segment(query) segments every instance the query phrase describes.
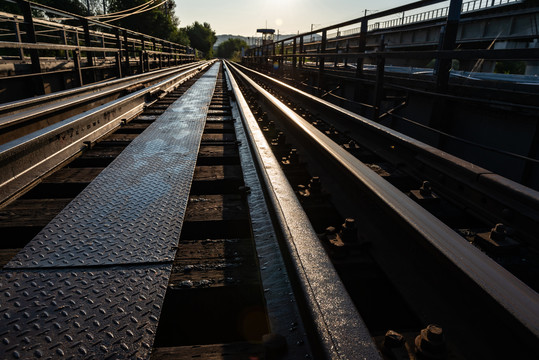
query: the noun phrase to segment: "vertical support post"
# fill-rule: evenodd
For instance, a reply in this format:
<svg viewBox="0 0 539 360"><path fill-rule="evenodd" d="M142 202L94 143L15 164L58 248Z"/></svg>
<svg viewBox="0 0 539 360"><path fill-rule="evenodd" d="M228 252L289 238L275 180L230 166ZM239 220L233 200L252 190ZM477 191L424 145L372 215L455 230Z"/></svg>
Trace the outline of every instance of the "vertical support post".
<svg viewBox="0 0 539 360"><path fill-rule="evenodd" d="M339 60L339 56L338 56L340 48L339 50L339 45L337 42L336 46L335 51L336 54L334 58L334 67L337 68L338 66Z"/></svg>
<svg viewBox="0 0 539 360"><path fill-rule="evenodd" d="M157 47L155 39L152 39L152 52L153 50L152 58L154 67L155 69L156 56L157 56L155 52L157 51ZM150 68L151 70L151 66L150 64Z"/></svg>
<svg viewBox="0 0 539 360"><path fill-rule="evenodd" d="M377 121L379 119L381 102L383 97L384 78L385 64L385 57L382 55L378 55L377 58L376 79L374 97L374 109L373 120ZM379 49L380 52L383 52L385 49L385 40L384 35L381 35Z"/></svg>
<svg viewBox="0 0 539 360"><path fill-rule="evenodd" d="M68 45L67 37L65 29L62 29L60 32L60 34L62 41L64 45ZM70 60L69 50L65 50L65 54L66 60Z"/></svg>
<svg viewBox="0 0 539 360"><path fill-rule="evenodd" d="M162 53L164 49L164 45L163 42L160 42L161 48L160 47L160 52L158 56L159 65L159 69L162 69L163 67L163 62L162 55L163 55Z"/></svg>
<svg viewBox="0 0 539 360"><path fill-rule="evenodd" d="M129 44L127 32L126 30L123 30L124 41L125 53L124 72L126 75L127 76L131 75L130 67L129 52Z"/></svg>
<svg viewBox="0 0 539 360"><path fill-rule="evenodd" d="M140 47L139 57L140 73L144 73L145 72L144 59L145 49L145 45L144 36L141 35L140 39L141 43L141 49Z"/></svg>
<svg viewBox="0 0 539 360"><path fill-rule="evenodd" d="M20 44L22 41L19 24L18 22L14 22L14 28L17 42ZM18 50L20 60L24 60L24 52L21 46Z"/></svg>
<svg viewBox="0 0 539 360"><path fill-rule="evenodd" d="M364 53L366 49L366 39L368 27L368 21L366 17L366 16L361 20L360 34L358 48L358 52L360 53ZM356 76L357 77L361 77L363 73L363 65L364 59L365 58L361 57L357 59Z"/></svg>
<svg viewBox="0 0 539 360"><path fill-rule="evenodd" d="M296 58L297 50L297 38L294 38L293 41L292 56L293 54L292 63L293 73L295 73L297 66L297 56Z"/></svg>
<svg viewBox="0 0 539 360"><path fill-rule="evenodd" d="M95 69L93 69L94 63L94 56L93 51L86 51L87 61L88 65L91 69L90 70L90 77L91 81L89 82L95 82L96 78ZM84 30L85 40L85 46L88 47L92 47L91 40L91 38L89 28L89 23L87 19L85 18L80 18Z"/></svg>
<svg viewBox="0 0 539 360"><path fill-rule="evenodd" d="M123 53L122 46L122 42L119 29L116 29L116 47L118 51L115 55L117 74L118 79L123 77L122 70L122 65L121 61Z"/></svg>
<svg viewBox="0 0 539 360"><path fill-rule="evenodd" d="M35 74L32 78L33 86L34 90L34 94L39 95L45 94L45 90L43 78L41 74L41 66L40 61L39 54L37 49L30 49L29 52L30 52L32 71ZM37 43L37 39L34 26L31 10L30 4L26 1L19 0L18 3L24 18L26 30L27 37L27 41L31 43Z"/></svg>
<svg viewBox="0 0 539 360"><path fill-rule="evenodd" d="M83 86L84 84L81 67L81 60L80 47L79 49L80 43L79 34L77 30L75 33L75 37L76 45L77 47L73 53L74 57L74 64L76 75L76 79L78 83L79 86Z"/></svg>
<svg viewBox="0 0 539 360"><path fill-rule="evenodd" d="M350 48L350 44L348 39L346 42L345 51L346 57L345 55L344 62L344 67L346 68L348 67L348 63L349 59L348 55Z"/></svg>
<svg viewBox="0 0 539 360"><path fill-rule="evenodd" d="M282 42L281 43L280 53L281 57L279 59L279 71L283 70L284 60L285 60L284 56L285 52L285 45L284 41Z"/></svg>
<svg viewBox="0 0 539 360"><path fill-rule="evenodd" d="M80 50L78 47L74 52L74 64L76 75L76 79L78 83L79 86L83 86L84 85L81 68L80 58L81 58L80 54Z"/></svg>
<svg viewBox="0 0 539 360"><path fill-rule="evenodd" d="M325 58L324 53L326 52L327 38L327 30L322 31L322 37L320 47L319 69L319 74L321 74L324 72L325 62Z"/></svg>
<svg viewBox="0 0 539 360"><path fill-rule="evenodd" d="M462 0L451 0L448 13L447 21L444 30L441 32L440 37L439 50L441 51L454 50L455 46L462 5ZM435 67L436 81L437 91L445 91L447 87L449 78L449 71L450 73L452 58L444 58L438 57Z"/></svg>
<svg viewBox="0 0 539 360"><path fill-rule="evenodd" d="M101 36L101 47L104 48L105 48L105 44L104 35L103 33ZM104 50L103 55L103 59L106 60L106 53Z"/></svg>
<svg viewBox="0 0 539 360"><path fill-rule="evenodd" d="M299 47L299 52L300 54L304 54L304 37L302 36L301 35ZM299 67L302 68L305 61L305 56L301 55L299 59Z"/></svg>

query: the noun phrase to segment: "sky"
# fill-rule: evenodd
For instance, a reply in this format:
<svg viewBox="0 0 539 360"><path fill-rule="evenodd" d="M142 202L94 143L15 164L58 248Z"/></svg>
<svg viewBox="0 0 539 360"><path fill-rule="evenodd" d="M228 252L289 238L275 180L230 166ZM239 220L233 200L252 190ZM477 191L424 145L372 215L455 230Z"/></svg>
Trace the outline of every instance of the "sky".
<svg viewBox="0 0 539 360"><path fill-rule="evenodd" d="M265 28L267 23L267 27L279 30L279 34L295 34L310 31L312 23L314 29L339 23L348 20L360 17L364 14L365 8L369 11L381 11L409 3L415 0L272 0L176 0L176 14L180 20L180 26L183 27L191 24L195 21L208 22L217 35L224 34L240 35L250 37L255 36L257 28Z"/></svg>

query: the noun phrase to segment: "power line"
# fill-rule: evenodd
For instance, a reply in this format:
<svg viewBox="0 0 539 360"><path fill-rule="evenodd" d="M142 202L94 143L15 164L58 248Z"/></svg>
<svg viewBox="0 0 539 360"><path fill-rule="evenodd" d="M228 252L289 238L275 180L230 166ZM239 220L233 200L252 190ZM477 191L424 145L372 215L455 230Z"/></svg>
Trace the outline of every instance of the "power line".
<svg viewBox="0 0 539 360"><path fill-rule="evenodd" d="M138 14L152 10L160 6L165 3L166 3L167 0L165 0L160 3L152 7L146 8L148 7L142 8L134 12L118 16L116 18L103 21L103 22L107 23L122 19L123 18ZM150 2L146 4L151 4Z"/></svg>
<svg viewBox="0 0 539 360"><path fill-rule="evenodd" d="M149 1L129 9L127 9L115 12L102 15L98 15L90 17L93 19L108 18L112 18L117 17L121 15L125 15L125 13L135 11L142 10L148 7L157 1L158 0L151 0Z"/></svg>

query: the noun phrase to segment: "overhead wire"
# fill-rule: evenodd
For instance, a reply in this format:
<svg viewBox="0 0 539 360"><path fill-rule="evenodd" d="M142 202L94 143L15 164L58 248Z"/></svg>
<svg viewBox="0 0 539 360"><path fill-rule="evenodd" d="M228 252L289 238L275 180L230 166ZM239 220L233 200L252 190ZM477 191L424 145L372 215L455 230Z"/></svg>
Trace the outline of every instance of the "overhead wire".
<svg viewBox="0 0 539 360"><path fill-rule="evenodd" d="M158 0L151 0L149 1L141 4L132 8L106 14L92 16L88 18L90 18L94 19L98 18L113 17L118 16L118 14L122 14L127 12L136 10L142 7L147 7L153 3Z"/></svg>
<svg viewBox="0 0 539 360"><path fill-rule="evenodd" d="M113 19L111 19L103 21L103 22L108 23L127 17L145 12L149 11L158 7L167 2L167 0L163 0L162 2L152 7L147 8L143 8L131 13L121 15Z"/></svg>

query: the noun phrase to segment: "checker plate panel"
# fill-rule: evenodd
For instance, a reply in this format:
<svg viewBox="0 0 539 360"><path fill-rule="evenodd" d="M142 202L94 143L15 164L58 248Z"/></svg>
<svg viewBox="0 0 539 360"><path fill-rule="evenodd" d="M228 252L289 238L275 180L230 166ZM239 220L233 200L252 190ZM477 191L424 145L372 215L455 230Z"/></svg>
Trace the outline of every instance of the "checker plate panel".
<svg viewBox="0 0 539 360"><path fill-rule="evenodd" d="M206 116L215 85L219 64L215 64L194 85L134 141L78 196L31 241L5 268L79 267L173 261L186 207Z"/></svg>
<svg viewBox="0 0 539 360"><path fill-rule="evenodd" d="M2 271L0 275L0 359L45 359L58 358L103 359L107 358L122 359L147 359L150 355L172 265L160 265L99 269L62 269Z"/></svg>

